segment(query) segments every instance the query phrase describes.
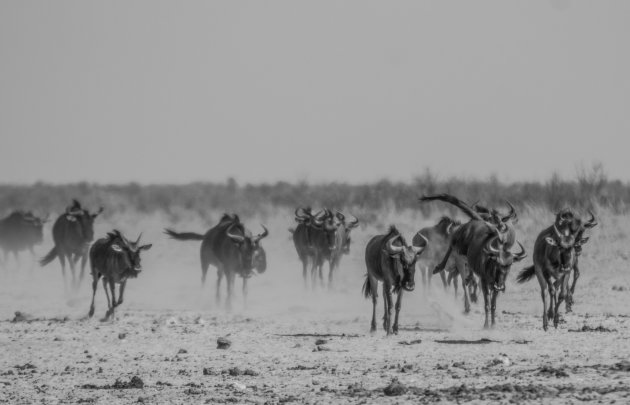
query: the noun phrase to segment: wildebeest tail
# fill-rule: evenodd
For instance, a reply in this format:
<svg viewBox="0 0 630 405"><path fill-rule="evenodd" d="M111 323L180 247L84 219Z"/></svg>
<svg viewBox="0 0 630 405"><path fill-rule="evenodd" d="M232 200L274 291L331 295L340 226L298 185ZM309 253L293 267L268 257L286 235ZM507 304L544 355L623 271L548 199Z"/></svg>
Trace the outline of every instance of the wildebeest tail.
<svg viewBox="0 0 630 405"><path fill-rule="evenodd" d="M517 278L517 282L519 283L523 283L530 280L535 274L535 269L534 264L530 266L525 268L518 274Z"/></svg>
<svg viewBox="0 0 630 405"><path fill-rule="evenodd" d="M39 261L40 265L44 266L50 263L57 257L58 253L57 248L53 246L53 249L43 258Z"/></svg>
<svg viewBox="0 0 630 405"><path fill-rule="evenodd" d="M366 274L366 279L364 283L362 288L362 292L364 296L366 299L371 297L372 295L372 290L370 280L370 279Z"/></svg>
<svg viewBox="0 0 630 405"><path fill-rule="evenodd" d="M446 202L455 206L462 210L466 215L472 219L482 220L481 216L476 212L469 206L464 202L456 197L446 193L432 196L424 196L418 199L420 202L433 201L441 201Z"/></svg>
<svg viewBox="0 0 630 405"><path fill-rule="evenodd" d="M184 241L188 241L192 240L199 241L203 240L204 236L200 234L191 232L188 232L178 233L170 229L165 229L164 232L166 234L172 238L177 240Z"/></svg>

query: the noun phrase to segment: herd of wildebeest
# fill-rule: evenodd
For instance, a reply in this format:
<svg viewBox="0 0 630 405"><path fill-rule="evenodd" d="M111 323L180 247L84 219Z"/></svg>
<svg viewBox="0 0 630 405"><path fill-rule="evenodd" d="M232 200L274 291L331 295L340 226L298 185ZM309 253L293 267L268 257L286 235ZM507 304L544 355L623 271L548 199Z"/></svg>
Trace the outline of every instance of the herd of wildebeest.
<svg viewBox="0 0 630 405"><path fill-rule="evenodd" d="M465 223L443 216L434 226L421 229L413 237L410 244L394 225L386 233L372 237L365 247L366 278L362 290L365 297L373 301L371 332L376 331L376 308L379 282L381 282L385 310L382 324L387 334L397 333L403 291L413 291L416 268L420 268L424 284L429 283L432 274L439 274L445 287L452 282L457 296L457 282L461 280L464 299L464 313L470 312L470 302L476 302L479 289L483 296L485 313L485 328L494 326L498 293L505 290L505 281L512 265L528 256L525 249L517 239L515 229L518 217L513 206L508 202L509 212L505 215L494 209L475 204L470 205L449 194L420 197L420 203L443 201L458 208L470 219ZM59 258L65 285L76 289L80 285L89 256L92 278L92 300L89 311L90 318L94 313L94 298L100 278L109 304L104 320L114 318L115 308L121 305L127 280L138 276L141 271L141 252L151 248L152 244L142 244L140 235L134 242L116 229L94 242L94 220L104 209L91 212L74 199L52 226L54 247L39 263L44 266ZM516 278L520 284L536 277L540 285L543 308L543 328L547 331L549 318L558 326L560 304L565 301L566 311L570 313L579 272L578 262L583 246L589 239L583 233L597 224L591 211L589 220L583 220L574 210L566 208L558 212L554 222L540 232L533 247L533 264L523 269ZM247 281L255 272L262 273L266 270L266 253L260 241L270 234L264 225L262 233L254 235L235 214L224 214L218 223L204 234L164 229L167 236L179 241L201 241L200 257L203 284L210 264L217 268L216 299L220 302L220 285L224 276L227 284L226 307L230 306L236 275L243 279L243 296L247 296ZM325 209L315 213L308 206L295 209L296 227L289 229L299 258L302 263L305 288L324 284L323 269L325 261L329 264L328 286L332 286L334 273L343 255L350 251L351 232L360 223L356 217ZM33 246L43 242L43 226L47 219L38 218L30 212L15 211L0 221L0 247L3 251L5 265L12 252L17 261L19 251L30 250L34 255ZM397 295L394 320L392 325L392 293ZM66 280L66 260L71 270L71 279ZM74 271L81 260L79 276ZM571 273L574 280L569 287ZM517 244L518 252L512 251ZM118 298L115 287L118 283Z"/></svg>

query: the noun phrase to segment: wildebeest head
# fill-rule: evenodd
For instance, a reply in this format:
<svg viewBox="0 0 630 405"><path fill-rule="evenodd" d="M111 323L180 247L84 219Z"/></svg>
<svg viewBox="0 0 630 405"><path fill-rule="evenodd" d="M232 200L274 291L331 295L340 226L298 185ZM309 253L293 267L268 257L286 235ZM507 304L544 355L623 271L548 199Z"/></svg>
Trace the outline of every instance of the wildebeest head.
<svg viewBox="0 0 630 405"><path fill-rule="evenodd" d="M267 236L269 233L266 227L262 224L263 232L255 236L254 236L239 223L235 222L226 230L226 234L235 245L239 251L239 255L243 269L249 271L255 268L260 274L266 270L266 256L264 250L261 245L260 241Z"/></svg>
<svg viewBox="0 0 630 405"><path fill-rule="evenodd" d="M418 258L426 247L429 241L421 234L420 235L423 242L420 246L413 245L409 246L402 235L393 227L390 231L391 236L387 241L385 245L385 251L390 257L396 260L396 264L400 266L403 272L400 286L407 291L413 291L415 287L415 282L414 280L416 268L415 264Z"/></svg>
<svg viewBox="0 0 630 405"><path fill-rule="evenodd" d="M330 251L334 250L336 241L336 233L340 225L340 222L336 216L332 214L330 210L326 208L313 216L312 227L321 231L322 231L324 236L327 247Z"/></svg>
<svg viewBox="0 0 630 405"><path fill-rule="evenodd" d="M515 209L511 203L506 200L506 204L509 206L509 210L508 214L503 215L497 210L493 208L488 208L477 203L475 203L472 207L484 220L490 224L494 225L501 233L506 233L511 223L513 225L518 222L518 218Z"/></svg>
<svg viewBox="0 0 630 405"><path fill-rule="evenodd" d="M49 215L43 218L39 218L29 211L30 212L21 213L21 220L25 226L26 225L29 242L31 242L34 244L40 244L43 240L43 227L44 223L48 221Z"/></svg>
<svg viewBox="0 0 630 405"><path fill-rule="evenodd" d="M345 254L349 254L351 242L351 238L350 234L351 230L357 227L359 223L358 219L352 215L352 219L348 221L346 220L346 216L341 213L342 212L337 211L336 216L343 226L345 231L343 232L341 236L343 239L341 242L341 252Z"/></svg>
<svg viewBox="0 0 630 405"><path fill-rule="evenodd" d="M70 222L78 224L83 240L87 242L94 240L94 227L93 229L94 219L105 209L101 206L98 211L94 213L90 213L87 209L82 208L80 204L77 200L73 200L73 205L66 208L65 219Z"/></svg>
<svg viewBox="0 0 630 405"><path fill-rule="evenodd" d="M588 229L592 228L597 225L595 217L591 211L589 210L590 219L585 222L572 210L568 208L558 211L554 224L554 238L556 243L567 250L569 245L572 241L575 249L575 254L578 255L582 252L582 246L587 242L589 238L583 236L584 232ZM569 236L566 235L568 231Z"/></svg>
<svg viewBox="0 0 630 405"><path fill-rule="evenodd" d="M137 277L142 270L140 253L144 250L148 250L153 246L151 244L140 245L141 234L135 242L130 241L116 229L113 232L108 234L111 243L110 248L116 254L119 261L124 269L124 273L129 277Z"/></svg>
<svg viewBox="0 0 630 405"><path fill-rule="evenodd" d="M501 242L500 236L496 235L489 239L484 248L484 252L487 256L489 260L485 264L491 267L489 273L493 279L493 283L492 288L497 291L505 291L505 281L512 264L520 261L526 257L526 253L524 248L520 242L517 242L520 248L520 252L515 254L509 251L505 244Z"/></svg>

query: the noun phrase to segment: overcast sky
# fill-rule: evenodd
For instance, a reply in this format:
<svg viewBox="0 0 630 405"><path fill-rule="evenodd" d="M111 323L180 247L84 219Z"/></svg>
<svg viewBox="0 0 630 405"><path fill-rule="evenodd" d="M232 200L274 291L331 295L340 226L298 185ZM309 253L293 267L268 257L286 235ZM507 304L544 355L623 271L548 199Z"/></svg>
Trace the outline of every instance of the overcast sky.
<svg viewBox="0 0 630 405"><path fill-rule="evenodd" d="M240 182L294 180L359 182L387 178L407 181L428 167L441 177L460 175L484 178L493 174L506 181L547 179L554 170L572 178L577 166L602 161L610 178L630 179L630 2L554 0L528 1L231 1L6 1L0 3L0 183L31 182L160 182L221 181L232 175Z"/></svg>

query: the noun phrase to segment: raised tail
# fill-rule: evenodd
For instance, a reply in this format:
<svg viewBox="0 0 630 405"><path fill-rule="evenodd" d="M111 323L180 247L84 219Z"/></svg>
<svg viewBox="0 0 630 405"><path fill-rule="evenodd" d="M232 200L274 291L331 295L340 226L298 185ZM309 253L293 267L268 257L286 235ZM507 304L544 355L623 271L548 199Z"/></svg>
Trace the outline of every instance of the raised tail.
<svg viewBox="0 0 630 405"><path fill-rule="evenodd" d="M58 252L56 246L46 255L46 256L39 261L39 262L42 267L50 263L58 256Z"/></svg>
<svg viewBox="0 0 630 405"><path fill-rule="evenodd" d="M192 240L199 241L203 240L204 236L200 234L191 232L178 233L170 229L166 229L165 228L164 233L170 237L176 240L184 241L188 241Z"/></svg>
<svg viewBox="0 0 630 405"><path fill-rule="evenodd" d="M517 278L517 282L519 283L523 283L530 280L535 274L535 269L534 264L530 266L525 268L518 274Z"/></svg>
<svg viewBox="0 0 630 405"><path fill-rule="evenodd" d="M462 210L470 219L484 220L473 208L469 206L464 202L456 197L446 193L432 196L424 196L418 199L420 202L435 201L441 201L446 202L455 206Z"/></svg>
<svg viewBox="0 0 630 405"><path fill-rule="evenodd" d="M362 292L364 296L366 299L371 297L372 295L372 290L370 280L370 279L366 274L366 279L364 283L362 288Z"/></svg>

